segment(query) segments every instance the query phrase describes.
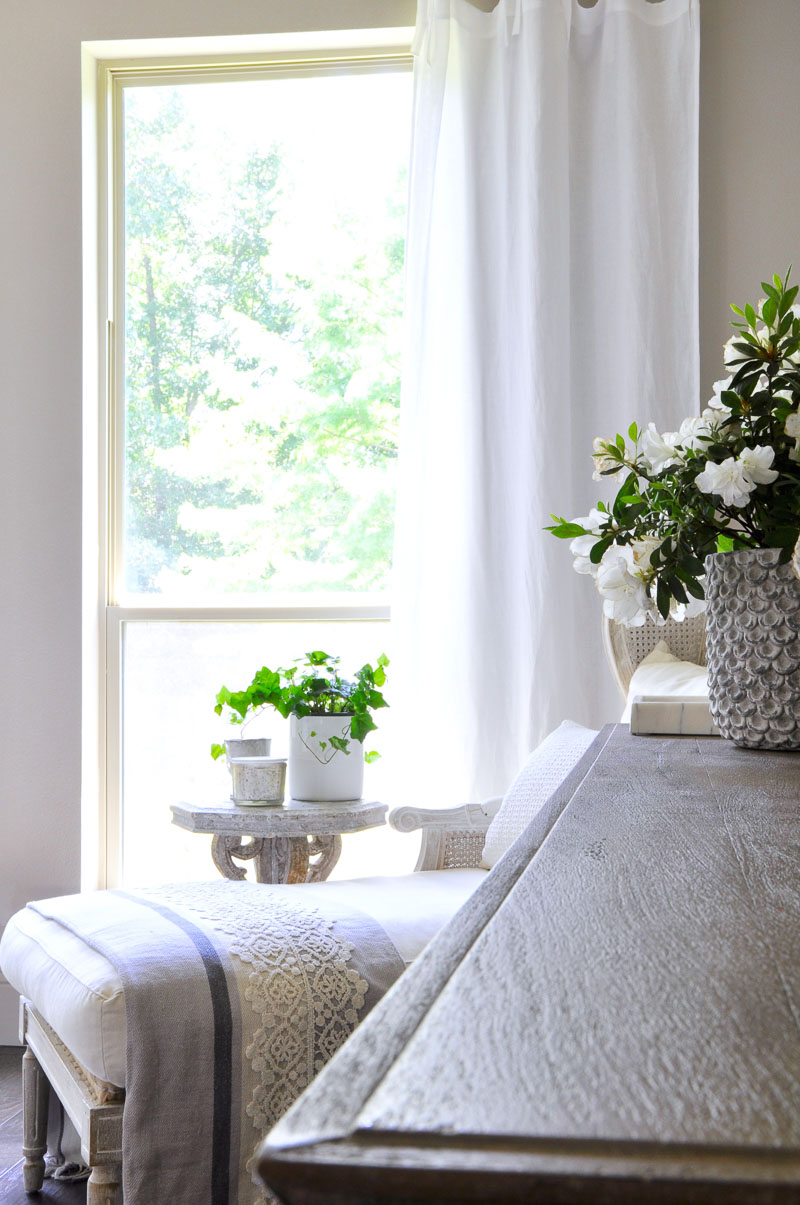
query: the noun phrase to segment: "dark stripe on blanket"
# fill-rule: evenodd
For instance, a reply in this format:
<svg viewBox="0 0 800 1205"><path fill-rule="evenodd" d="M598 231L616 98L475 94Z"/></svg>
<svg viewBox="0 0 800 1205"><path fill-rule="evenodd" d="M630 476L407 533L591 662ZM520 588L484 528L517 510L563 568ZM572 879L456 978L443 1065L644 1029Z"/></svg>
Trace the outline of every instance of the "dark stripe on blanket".
<svg viewBox="0 0 800 1205"><path fill-rule="evenodd" d="M150 908L181 928L194 943L202 959L209 983L214 1023L214 1062L213 1073L214 1095L212 1160L212 1191L208 1205L229 1205L230 1197L231 1122L232 1100L233 1044L233 1028L231 1004L225 974L219 955L205 932L188 919L164 905L120 890L114 890L116 894Z"/></svg>

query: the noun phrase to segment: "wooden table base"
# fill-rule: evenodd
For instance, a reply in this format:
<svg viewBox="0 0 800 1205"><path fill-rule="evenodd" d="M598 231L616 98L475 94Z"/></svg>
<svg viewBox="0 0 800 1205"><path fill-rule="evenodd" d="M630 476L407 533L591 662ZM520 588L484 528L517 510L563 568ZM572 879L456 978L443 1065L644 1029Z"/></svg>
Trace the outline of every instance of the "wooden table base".
<svg viewBox="0 0 800 1205"><path fill-rule="evenodd" d="M287 883L320 882L326 879L339 859L342 845L341 836L337 835L290 837L269 837L251 838L236 836L215 835L212 839L212 858L216 867L225 878L236 881L246 879L246 867L235 865L234 860L254 860L257 881L261 883Z"/></svg>

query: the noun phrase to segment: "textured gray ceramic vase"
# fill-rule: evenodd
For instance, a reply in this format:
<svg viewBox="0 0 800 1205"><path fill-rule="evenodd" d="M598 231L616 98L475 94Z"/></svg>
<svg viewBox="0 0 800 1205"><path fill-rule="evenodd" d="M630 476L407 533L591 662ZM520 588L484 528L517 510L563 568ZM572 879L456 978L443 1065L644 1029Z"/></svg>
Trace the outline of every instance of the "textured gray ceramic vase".
<svg viewBox="0 0 800 1205"><path fill-rule="evenodd" d="M758 549L714 554L706 557L707 650L710 710L721 735L746 748L800 749L800 584L790 563L780 565L778 549Z"/></svg>

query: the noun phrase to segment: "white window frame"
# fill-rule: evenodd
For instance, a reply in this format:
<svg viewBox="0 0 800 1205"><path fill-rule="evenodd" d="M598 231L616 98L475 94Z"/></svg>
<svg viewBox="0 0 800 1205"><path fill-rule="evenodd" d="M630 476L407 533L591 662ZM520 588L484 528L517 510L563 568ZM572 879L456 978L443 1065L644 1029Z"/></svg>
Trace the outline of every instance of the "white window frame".
<svg viewBox="0 0 800 1205"><path fill-rule="evenodd" d="M276 35L245 43L244 39L184 39L155 43L87 43L83 44L84 340L84 453L82 787L82 889L120 885L122 866L122 699L123 633L127 622L186 622L389 621L391 609L381 601L363 600L330 607L312 599L287 605L164 605L164 600L137 598L133 606L120 589L119 551L122 546L122 488L124 461L124 322L115 319L124 315L122 156L122 90L131 83L168 83L217 79L251 79L279 73L297 75L335 69L411 69L411 28L333 31L318 34Z"/></svg>

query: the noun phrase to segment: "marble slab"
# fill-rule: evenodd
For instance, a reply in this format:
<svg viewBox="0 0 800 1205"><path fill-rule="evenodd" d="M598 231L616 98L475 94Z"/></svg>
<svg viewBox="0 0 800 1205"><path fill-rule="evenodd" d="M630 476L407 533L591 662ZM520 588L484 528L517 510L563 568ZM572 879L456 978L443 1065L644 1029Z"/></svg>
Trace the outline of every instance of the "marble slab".
<svg viewBox="0 0 800 1205"><path fill-rule="evenodd" d="M703 695L685 696L668 695L663 696L639 695L633 699L631 710L630 729L632 735L662 734L667 735L690 735L697 736L720 735L710 714L708 697Z"/></svg>

